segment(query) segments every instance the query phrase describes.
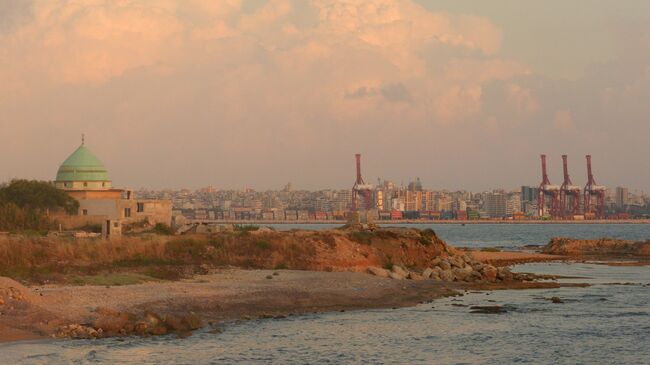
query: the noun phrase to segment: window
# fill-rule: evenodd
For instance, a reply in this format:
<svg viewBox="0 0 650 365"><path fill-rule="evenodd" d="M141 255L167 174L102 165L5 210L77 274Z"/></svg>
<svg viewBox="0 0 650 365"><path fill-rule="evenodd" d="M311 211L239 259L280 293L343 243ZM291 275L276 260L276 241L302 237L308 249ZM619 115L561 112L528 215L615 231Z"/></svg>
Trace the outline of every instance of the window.
<svg viewBox="0 0 650 365"><path fill-rule="evenodd" d="M137 203L137 212L142 213L140 212L144 212L144 203Z"/></svg>
<svg viewBox="0 0 650 365"><path fill-rule="evenodd" d="M87 209L83 209L82 211L82 215L86 216L87 214L88 216L88 212Z"/></svg>
<svg viewBox="0 0 650 365"><path fill-rule="evenodd" d="M87 187L89 185L87 184L89 183L85 182L83 183L84 187Z"/></svg>
<svg viewBox="0 0 650 365"><path fill-rule="evenodd" d="M124 217L126 218L131 217L131 208L125 208L124 211Z"/></svg>

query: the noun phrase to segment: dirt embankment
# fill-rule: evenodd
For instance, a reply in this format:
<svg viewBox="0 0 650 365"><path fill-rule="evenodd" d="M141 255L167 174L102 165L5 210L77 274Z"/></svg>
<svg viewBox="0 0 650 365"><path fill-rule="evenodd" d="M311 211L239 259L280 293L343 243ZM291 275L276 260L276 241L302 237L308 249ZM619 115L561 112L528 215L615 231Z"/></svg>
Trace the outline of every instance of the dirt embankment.
<svg viewBox="0 0 650 365"><path fill-rule="evenodd" d="M611 258L631 258L650 259L650 240L643 242L638 242L623 240L606 238L590 240L582 240L567 238L553 238L547 245L543 247L542 252L548 254L576 257Z"/></svg>
<svg viewBox="0 0 650 365"><path fill-rule="evenodd" d="M425 268L434 257L456 254L456 250L442 241L431 230L401 229L383 229L375 231L334 230L328 231L292 231L288 232L258 231L221 232L208 235L178 236L152 236L128 237L118 241L88 240L71 240L51 238L13 237L0 238L0 275L16 278L29 283L69 283L71 276L121 272L137 273L159 279L176 279L206 272L206 268L232 266L255 269L289 269L323 271L364 271L370 266L388 267L395 265L418 268Z"/></svg>

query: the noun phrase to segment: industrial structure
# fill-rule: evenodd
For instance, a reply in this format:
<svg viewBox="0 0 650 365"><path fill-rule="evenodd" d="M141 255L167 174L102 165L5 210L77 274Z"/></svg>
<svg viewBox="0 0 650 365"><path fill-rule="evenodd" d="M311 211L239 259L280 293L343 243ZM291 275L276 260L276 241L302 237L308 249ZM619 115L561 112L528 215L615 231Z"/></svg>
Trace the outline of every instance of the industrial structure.
<svg viewBox="0 0 650 365"><path fill-rule="evenodd" d="M563 165L563 172L564 178L563 183L560 189L560 212L563 219L573 219L575 216L580 214L581 206L581 196L582 190L580 186L575 186L571 181L568 171L568 166L567 155L562 155Z"/></svg>
<svg viewBox="0 0 650 365"><path fill-rule="evenodd" d="M591 155L586 155L588 179L584 189L584 210L585 216L592 216L597 219L603 219L605 216L605 199L606 187L604 186L597 185L592 173Z"/></svg>
<svg viewBox="0 0 650 365"><path fill-rule="evenodd" d="M373 205L373 185L365 183L362 177L361 170L361 157L360 153L355 155L356 161L356 180L353 186L352 191L352 198L351 205L352 211L359 211L358 200L360 197L363 201L361 207L362 209L367 210L371 209Z"/></svg>
<svg viewBox="0 0 650 365"><path fill-rule="evenodd" d="M561 186L551 184L550 180L547 173L546 162L546 155L541 155L542 171L542 180L538 190L538 215L541 217L549 217L555 219L601 219L605 218L605 203L606 187L597 185L592 173L591 156L586 155L587 165L588 180L583 190L580 186L573 185L569 175L568 166L568 159L567 155L562 155L564 180Z"/></svg>
<svg viewBox="0 0 650 365"><path fill-rule="evenodd" d="M547 173L546 160L546 155L541 155L542 173L542 181L540 184L538 192L538 214L541 218L548 213L553 217L559 217L561 212L560 205L560 186L551 184Z"/></svg>

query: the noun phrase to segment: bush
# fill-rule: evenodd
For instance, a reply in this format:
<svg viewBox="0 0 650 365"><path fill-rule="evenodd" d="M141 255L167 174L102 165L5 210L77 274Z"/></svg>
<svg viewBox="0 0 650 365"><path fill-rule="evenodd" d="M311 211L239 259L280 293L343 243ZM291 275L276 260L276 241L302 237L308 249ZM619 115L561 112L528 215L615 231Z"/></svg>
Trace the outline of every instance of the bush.
<svg viewBox="0 0 650 365"><path fill-rule="evenodd" d="M52 210L62 209L69 214L73 214L77 212L79 207L79 203L63 191L56 188L51 184L47 182L23 180L13 180L8 184L0 185L0 230L13 231L36 230L47 230L52 228L56 225L48 218L48 213Z"/></svg>
<svg viewBox="0 0 650 365"><path fill-rule="evenodd" d="M233 228L235 232L246 233L259 230L260 227L255 225L234 225Z"/></svg>
<svg viewBox="0 0 650 365"><path fill-rule="evenodd" d="M268 250L272 247L270 243L265 241L259 241L255 243L256 247L257 248L261 250Z"/></svg>
<svg viewBox="0 0 650 365"><path fill-rule="evenodd" d="M163 223L156 223L156 224L153 229L154 232L161 235L173 235L173 231L171 227Z"/></svg>

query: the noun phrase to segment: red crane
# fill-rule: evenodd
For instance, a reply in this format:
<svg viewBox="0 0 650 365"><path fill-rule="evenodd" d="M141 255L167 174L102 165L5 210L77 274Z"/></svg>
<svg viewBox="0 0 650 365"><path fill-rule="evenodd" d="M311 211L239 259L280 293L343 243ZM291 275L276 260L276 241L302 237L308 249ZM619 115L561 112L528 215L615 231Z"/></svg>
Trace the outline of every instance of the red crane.
<svg viewBox="0 0 650 365"><path fill-rule="evenodd" d="M574 186L569 176L568 169L567 155L562 155L564 179L562 186L560 188L560 202L561 214L564 219L571 219L575 215L580 214L580 206L581 186Z"/></svg>
<svg viewBox="0 0 650 365"><path fill-rule="evenodd" d="M352 191L352 211L358 211L357 202L359 196L363 198L364 202L363 207L364 209L368 209L372 208L372 185L365 183L362 177L361 170L361 157L360 153L355 155L356 161L356 180L353 186Z"/></svg>
<svg viewBox="0 0 650 365"><path fill-rule="evenodd" d="M560 186L551 184L547 174L546 163L546 155L541 155L542 173L542 181L540 184L538 191L538 213L540 217L544 216L547 211L548 211L553 218L557 218L561 215L560 202ZM547 201L550 209L547 210Z"/></svg>
<svg viewBox="0 0 650 365"><path fill-rule="evenodd" d="M588 181L584 188L584 209L585 215L593 214L596 219L604 219L605 201L605 197L606 187L597 185L592 172L591 155L586 155L588 177Z"/></svg>

